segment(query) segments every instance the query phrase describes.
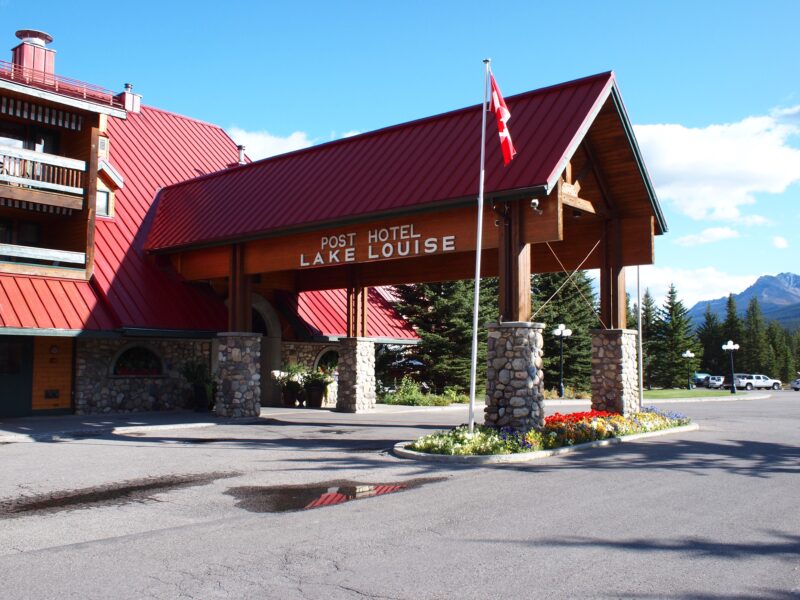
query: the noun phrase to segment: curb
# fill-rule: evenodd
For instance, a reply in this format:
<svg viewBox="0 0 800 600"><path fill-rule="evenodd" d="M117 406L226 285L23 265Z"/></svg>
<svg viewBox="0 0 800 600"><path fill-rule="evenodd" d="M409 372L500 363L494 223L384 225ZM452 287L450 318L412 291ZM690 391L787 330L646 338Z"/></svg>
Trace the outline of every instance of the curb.
<svg viewBox="0 0 800 600"><path fill-rule="evenodd" d="M397 443L393 448L393 454L398 457L421 461L467 465L488 465L532 462L536 460L583 450L613 445L676 433L695 431L699 430L699 425L693 423L688 425L662 430L600 440L572 446L567 446L555 449L514 454L500 455L457 456L451 455L430 454L408 450L405 446L413 442L407 441Z"/></svg>
<svg viewBox="0 0 800 600"><path fill-rule="evenodd" d="M238 424L253 424L265 419L261 417L244 417L236 418L221 419L218 421L163 424L106 427L74 429L26 434L15 433L7 434L0 434L0 443L37 442L86 437L101 437L105 435L123 435L127 434L174 430L207 428L221 425Z"/></svg>

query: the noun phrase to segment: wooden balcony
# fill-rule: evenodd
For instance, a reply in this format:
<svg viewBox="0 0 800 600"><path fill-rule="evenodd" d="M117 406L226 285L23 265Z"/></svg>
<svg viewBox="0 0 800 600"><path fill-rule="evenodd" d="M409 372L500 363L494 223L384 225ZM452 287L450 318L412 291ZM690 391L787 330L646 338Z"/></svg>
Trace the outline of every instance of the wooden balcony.
<svg viewBox="0 0 800 600"><path fill-rule="evenodd" d="M17 148L0 146L0 196L7 197L16 200L80 210L83 206L84 191L86 175L86 162L75 159Z"/></svg>

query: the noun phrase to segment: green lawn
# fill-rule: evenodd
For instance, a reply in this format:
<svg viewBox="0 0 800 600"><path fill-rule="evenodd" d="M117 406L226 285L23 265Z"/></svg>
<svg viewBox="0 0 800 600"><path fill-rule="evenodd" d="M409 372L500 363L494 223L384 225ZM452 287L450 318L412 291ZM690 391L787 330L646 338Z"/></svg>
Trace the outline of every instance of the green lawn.
<svg viewBox="0 0 800 600"><path fill-rule="evenodd" d="M716 397L728 396L732 395L729 390L710 390L702 388L696 388L691 390L683 389L668 389L644 390L644 400L652 399L651 400L674 398ZM736 393L741 393L738 389Z"/></svg>

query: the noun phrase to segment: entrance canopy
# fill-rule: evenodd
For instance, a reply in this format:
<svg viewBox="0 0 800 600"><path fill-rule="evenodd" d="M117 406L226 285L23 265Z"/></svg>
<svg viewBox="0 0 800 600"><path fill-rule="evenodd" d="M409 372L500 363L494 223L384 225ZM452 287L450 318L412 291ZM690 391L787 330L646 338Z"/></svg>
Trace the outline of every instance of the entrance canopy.
<svg viewBox="0 0 800 600"><path fill-rule="evenodd" d="M243 165L162 189L147 246L151 252L171 255L172 264L187 280L227 281L234 296L237 278L246 281L257 275L262 286L291 291L344 288L353 290L376 285L471 278L474 261L481 113L479 105ZM624 266L653 263L653 238L667 229L612 73L605 73L506 98L513 117L510 126L519 155L505 168L496 135L487 135L486 198L483 238L485 275L501 276L501 316L510 321L529 318L529 273L590 268L601 268L601 311L609 327L624 326Z"/></svg>

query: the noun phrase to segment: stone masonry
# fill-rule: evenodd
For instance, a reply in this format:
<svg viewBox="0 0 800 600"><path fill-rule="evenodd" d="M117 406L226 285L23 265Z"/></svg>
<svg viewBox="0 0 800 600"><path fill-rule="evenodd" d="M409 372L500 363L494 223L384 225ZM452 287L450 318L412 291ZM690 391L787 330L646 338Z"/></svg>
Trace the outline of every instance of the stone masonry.
<svg viewBox="0 0 800 600"><path fill-rule="evenodd" d="M636 330L620 329L612 330L592 330L592 373L591 378L592 400L592 409L620 413L624 415L641 410L638 385L637 334Z"/></svg>
<svg viewBox="0 0 800 600"><path fill-rule="evenodd" d="M375 353L375 343L367 338L343 338L340 343L338 370L338 398L336 407L337 411L359 413L373 409L376 402Z"/></svg>
<svg viewBox="0 0 800 600"><path fill-rule="evenodd" d="M281 365L299 365L309 369L313 369L318 358L327 350L334 350L341 355L341 350L338 342L283 342L281 346L282 350ZM338 372L333 372L334 381L329 384L322 405L323 408L336 408L338 396Z"/></svg>
<svg viewBox="0 0 800 600"><path fill-rule="evenodd" d="M488 324L488 353L486 403L484 421L486 425L497 427L510 427L517 431L526 431L535 427L542 427L544 423L543 397L543 323L513 322Z"/></svg>
<svg viewBox="0 0 800 600"><path fill-rule="evenodd" d="M227 332L218 334L218 364L215 376L217 384L216 399L216 415L222 417L243 417L258 416L260 412L260 375L260 362L261 334Z"/></svg>
<svg viewBox="0 0 800 600"><path fill-rule="evenodd" d="M82 415L164 410L173 410L192 406L191 388L180 373L185 364L195 362L210 363L211 342L207 340L106 338L78 338L76 348L75 387L75 412ZM114 360L123 350L135 346L142 346L154 352L162 361L163 373L157 376L133 376L113 375Z"/></svg>

